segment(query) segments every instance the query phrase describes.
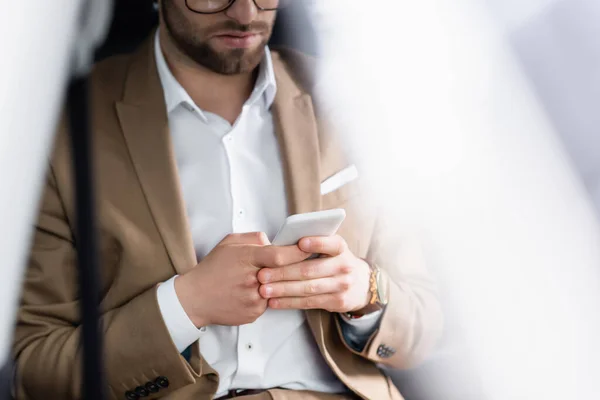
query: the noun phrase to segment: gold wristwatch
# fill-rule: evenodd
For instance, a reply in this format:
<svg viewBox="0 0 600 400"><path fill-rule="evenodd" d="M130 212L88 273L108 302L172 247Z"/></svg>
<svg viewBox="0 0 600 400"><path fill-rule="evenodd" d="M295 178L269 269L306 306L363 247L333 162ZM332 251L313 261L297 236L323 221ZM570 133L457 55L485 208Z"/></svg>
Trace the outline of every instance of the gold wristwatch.
<svg viewBox="0 0 600 400"><path fill-rule="evenodd" d="M387 305L388 301L388 294L387 281L383 271L374 263L368 263L371 269L370 286L370 290L371 296L370 305L376 305L383 309Z"/></svg>
<svg viewBox="0 0 600 400"><path fill-rule="evenodd" d="M359 318L366 314L377 311L384 308L388 303L388 281L384 271L375 264L367 261L371 271L369 291L370 291L370 298L369 305L364 309L359 312L354 312L346 313L346 316L350 318Z"/></svg>

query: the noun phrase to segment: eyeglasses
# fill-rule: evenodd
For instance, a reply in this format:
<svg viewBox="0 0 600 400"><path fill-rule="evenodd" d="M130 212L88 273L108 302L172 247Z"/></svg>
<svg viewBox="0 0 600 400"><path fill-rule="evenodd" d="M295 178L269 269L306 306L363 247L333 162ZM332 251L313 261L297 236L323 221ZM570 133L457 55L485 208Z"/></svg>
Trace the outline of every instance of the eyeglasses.
<svg viewBox="0 0 600 400"><path fill-rule="evenodd" d="M236 0L185 0L186 6L191 11L200 14L215 14L226 10L234 4ZM261 11L274 11L283 7L290 0L253 0L256 7Z"/></svg>

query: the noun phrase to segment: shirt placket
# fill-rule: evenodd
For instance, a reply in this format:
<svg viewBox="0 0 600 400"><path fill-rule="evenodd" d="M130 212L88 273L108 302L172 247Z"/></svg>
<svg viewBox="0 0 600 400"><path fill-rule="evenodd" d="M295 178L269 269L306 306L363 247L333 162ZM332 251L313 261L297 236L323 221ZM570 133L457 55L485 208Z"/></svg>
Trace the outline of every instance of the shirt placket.
<svg viewBox="0 0 600 400"><path fill-rule="evenodd" d="M238 151L237 146L240 139L240 132L242 135L245 124L244 118L246 113L244 106L242 113L231 129L221 138L228 161L229 166L231 202L231 223L232 233L240 233L245 231L244 220L246 216L246 209L244 203L244 197L241 192L241 185L239 184L242 174L243 176L242 168L239 164L237 155Z"/></svg>
<svg viewBox="0 0 600 400"><path fill-rule="evenodd" d="M244 150L239 148L249 117L249 107L245 105L241 114L229 133L223 137L223 142L230 165L230 188L232 195L232 231L236 233L247 232L248 228L247 220L249 216L246 215L249 208L245 201L248 197L243 194L244 186L242 180L244 175L243 166L239 164L239 153ZM260 377L254 375L253 360L260 354L259 343L257 339L258 327L254 324L248 324L238 327L237 354L237 369L232 382L232 388L242 388L253 387Z"/></svg>

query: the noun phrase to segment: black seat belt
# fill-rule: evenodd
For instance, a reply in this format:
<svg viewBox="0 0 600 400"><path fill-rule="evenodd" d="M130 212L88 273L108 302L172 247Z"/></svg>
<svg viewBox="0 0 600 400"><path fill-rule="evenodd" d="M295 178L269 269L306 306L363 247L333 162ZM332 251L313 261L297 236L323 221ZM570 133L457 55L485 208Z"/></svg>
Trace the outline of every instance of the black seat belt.
<svg viewBox="0 0 600 400"><path fill-rule="evenodd" d="M95 214L95 198L92 151L92 136L90 118L88 78L84 76L73 78L68 89L68 109L74 174L76 214L75 233L77 254L81 325L81 341L83 349L83 377L82 398L86 400L104 400L106 396L105 372L103 366L103 345L100 313L99 308L101 275L99 271L99 260Z"/></svg>
<svg viewBox="0 0 600 400"><path fill-rule="evenodd" d="M103 359L103 334L101 313L99 309L101 280L98 239L95 214L94 165L92 146L93 140L89 85L89 75L92 68L94 51L106 38L112 17L112 0L81 0L81 15L80 32L75 41L73 52L73 72L67 94L67 106L72 153L73 173L75 188L75 244L77 253L80 315L80 336L82 348L82 377L81 398L88 400L105 400L108 391Z"/></svg>

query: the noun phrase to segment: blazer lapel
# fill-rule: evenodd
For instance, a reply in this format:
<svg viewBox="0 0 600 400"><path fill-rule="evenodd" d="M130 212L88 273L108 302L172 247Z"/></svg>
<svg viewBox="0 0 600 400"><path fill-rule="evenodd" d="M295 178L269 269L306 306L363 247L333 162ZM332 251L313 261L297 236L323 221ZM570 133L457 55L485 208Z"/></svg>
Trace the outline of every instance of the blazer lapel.
<svg viewBox="0 0 600 400"><path fill-rule="evenodd" d="M311 96L302 92L289 75L279 58L274 55L273 60L277 84L277 93L273 107L273 114L284 166L289 211L293 214L317 211L321 209L320 182L320 154L317 127Z"/></svg>
<svg viewBox="0 0 600 400"><path fill-rule="evenodd" d="M130 67L126 82L123 100L116 105L118 115L132 160L150 209L175 271L180 274L196 265L196 257L181 191L176 164L168 127L168 120L163 92L156 65L154 53L154 41L151 39L146 42L134 58Z"/></svg>
<svg viewBox="0 0 600 400"><path fill-rule="evenodd" d="M302 91L289 74L285 66L277 54L273 52L273 62L277 83L277 93L273 107L273 113L284 166L288 203L288 208L291 214L296 214L321 210L320 179L321 181L319 139L316 120L311 96ZM322 337L322 313L318 310L311 310L306 312L307 319L318 344L322 348L324 344Z"/></svg>

